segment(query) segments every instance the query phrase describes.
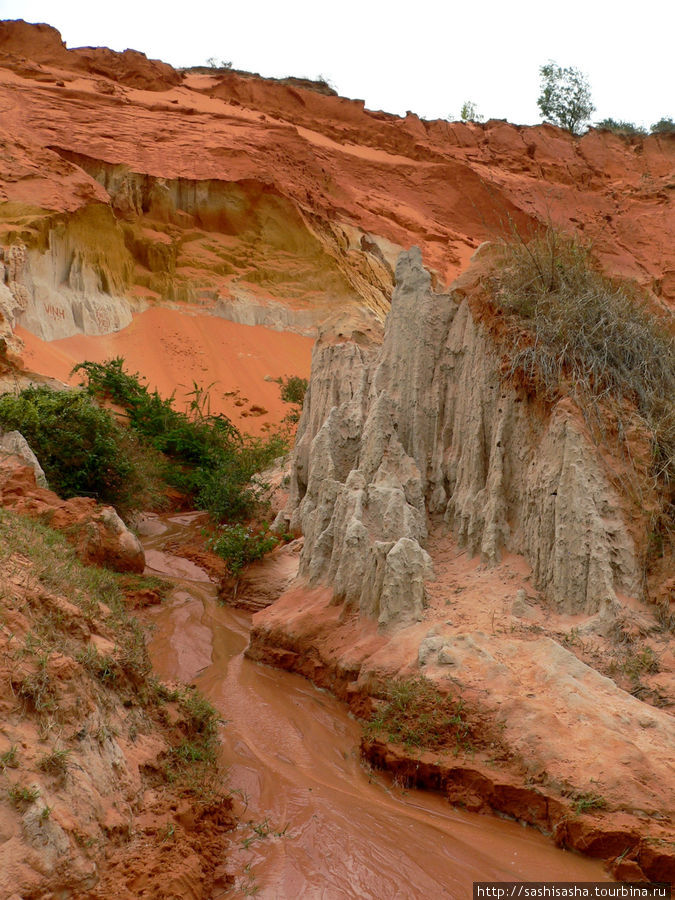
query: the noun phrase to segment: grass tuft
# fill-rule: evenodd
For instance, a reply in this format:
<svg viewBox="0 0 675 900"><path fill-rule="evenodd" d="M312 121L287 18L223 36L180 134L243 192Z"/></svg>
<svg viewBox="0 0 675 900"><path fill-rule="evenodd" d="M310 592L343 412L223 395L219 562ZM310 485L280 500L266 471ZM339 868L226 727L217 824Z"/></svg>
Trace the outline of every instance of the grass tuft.
<svg viewBox="0 0 675 900"><path fill-rule="evenodd" d="M38 768L42 771L57 778L65 778L69 765L70 750L64 749L60 750L55 750L50 753L43 756L38 762Z"/></svg>
<svg viewBox="0 0 675 900"><path fill-rule="evenodd" d="M389 741L403 744L410 748L437 750L453 749L471 752L475 749L474 730L465 714L463 702L443 693L429 680L421 676L417 678L393 680L385 686L383 699L380 707L363 729L367 739L384 733Z"/></svg>
<svg viewBox="0 0 675 900"><path fill-rule="evenodd" d="M14 785L8 789L8 795L10 800L15 807L20 809L28 806L37 801L40 795L39 788L33 788L22 786Z"/></svg>
<svg viewBox="0 0 675 900"><path fill-rule="evenodd" d="M103 685L137 691L144 685L150 675L150 665L141 628L127 612L123 590L130 577L96 567L83 565L64 537L43 524L0 508L0 563L10 564L11 559L25 559L31 566L31 576L35 581L36 601L30 601L34 630L26 634L22 654L31 657L30 663L18 670L11 680L15 693L27 709L40 713L53 711L56 706L56 693L48 672L49 654L67 652ZM101 654L91 644L83 647L81 641L69 632L66 616L42 588L59 596L66 596L80 611L84 622L103 620L114 635L115 649L111 656Z"/></svg>
<svg viewBox="0 0 675 900"><path fill-rule="evenodd" d="M590 811L603 809L607 806L607 802L602 796L592 792L579 792L573 796L574 806L574 810L576 814L582 814Z"/></svg>
<svg viewBox="0 0 675 900"><path fill-rule="evenodd" d="M16 745L12 745L10 749L0 754L0 766L3 770L7 768L18 768L19 765L17 749Z"/></svg>
<svg viewBox="0 0 675 900"><path fill-rule="evenodd" d="M181 714L180 725L181 739L170 748L165 760L164 776L168 782L181 784L192 794L203 799L215 798L221 795L222 789L218 774L218 728L222 721L216 709L197 690L190 688L182 688L172 692L156 682L154 690L168 701L176 702Z"/></svg>

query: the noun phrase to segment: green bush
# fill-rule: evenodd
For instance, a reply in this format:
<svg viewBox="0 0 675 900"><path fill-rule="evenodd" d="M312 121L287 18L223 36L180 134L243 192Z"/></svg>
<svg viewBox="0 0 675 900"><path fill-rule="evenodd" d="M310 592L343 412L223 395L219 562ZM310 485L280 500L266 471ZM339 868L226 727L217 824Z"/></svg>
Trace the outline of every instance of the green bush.
<svg viewBox="0 0 675 900"><path fill-rule="evenodd" d="M208 393L195 385L187 413L176 411L172 398L164 399L155 391L151 392L137 376L125 372L123 359L117 358L102 364L85 361L73 370L85 375L85 390L55 391L45 387L27 389L18 395L8 394L0 397L0 430L20 430L36 454L53 489L64 498L89 494L124 511L155 504L171 484L220 521L237 521L252 517L266 501L267 485L252 478L288 449L286 439L278 433L264 439L242 436L226 416L210 414ZM126 412L128 427L120 426L110 412L97 404L109 400ZM289 379L292 396L300 387Z"/></svg>
<svg viewBox="0 0 675 900"><path fill-rule="evenodd" d="M597 129L603 131L609 131L616 134L639 135L646 135L647 133L645 129L630 122L619 120L615 120L611 118L607 118L595 124Z"/></svg>
<svg viewBox="0 0 675 900"><path fill-rule="evenodd" d="M278 377L276 380L280 386L281 401L290 404L294 407L287 415L284 419L284 422L292 426L298 423L300 417L305 395L308 388L308 380L299 376Z"/></svg>
<svg viewBox="0 0 675 900"><path fill-rule="evenodd" d="M229 571L236 577L246 565L256 560L260 559L277 545L278 539L269 533L266 526L257 531L240 524L222 526L217 537L212 542L212 549L227 562Z"/></svg>
<svg viewBox="0 0 675 900"><path fill-rule="evenodd" d="M265 439L247 436L230 452L223 453L211 468L200 467L195 476L197 504L210 512L217 522L248 519L268 503L269 485L254 477L269 465L276 458L288 452L288 444L282 435L274 434Z"/></svg>
<svg viewBox="0 0 675 900"><path fill-rule="evenodd" d="M251 483L252 476L266 467L276 457L287 451L287 443L281 435L275 433L265 440L242 435L225 415L210 413L208 391L204 391L195 384L188 413L175 410L173 397L165 399L142 383L138 374L132 375L124 371L124 359L116 358L103 363L84 362L73 369L85 375L87 391L97 398L110 400L124 409L128 417L129 426L141 440L163 454L171 462L165 467L164 478L171 484L189 496L218 521L241 520L251 516L265 499L265 485Z"/></svg>
<svg viewBox="0 0 675 900"><path fill-rule="evenodd" d="M675 121L669 117L668 118L664 117L652 125L650 131L653 133L658 134L675 133Z"/></svg>
<svg viewBox="0 0 675 900"><path fill-rule="evenodd" d="M151 392L141 381L138 373L133 375L124 371L124 360L119 357L102 363L86 362L79 364L73 369L73 373L81 372L85 377L87 392L99 399L108 399L125 410L131 427L155 448L176 461L190 465L201 464L212 452L219 453L224 445L241 442L241 434L225 415L212 415L204 410L208 399L195 385L190 416L173 408L174 397L162 398L156 390Z"/></svg>
<svg viewBox="0 0 675 900"><path fill-rule="evenodd" d="M241 520L251 516L259 505L264 503L265 499L264 485L259 487L251 483L247 470L238 465L236 460L225 460L210 470L199 468L192 479L197 506L209 511L216 521Z"/></svg>
<svg viewBox="0 0 675 900"><path fill-rule="evenodd" d="M280 386L280 392L282 401L292 404L302 406L308 386L308 380L299 376L288 376L284 378L281 377L276 380Z"/></svg>
<svg viewBox="0 0 675 900"><path fill-rule="evenodd" d="M135 476L134 467L125 449L124 432L116 423L110 413L98 407L84 391L55 391L46 387L30 387L17 394L6 394L0 397L0 428L4 430L19 430L26 439L41 463L51 487L64 498L85 495L93 496L104 502L115 503L126 495Z"/></svg>

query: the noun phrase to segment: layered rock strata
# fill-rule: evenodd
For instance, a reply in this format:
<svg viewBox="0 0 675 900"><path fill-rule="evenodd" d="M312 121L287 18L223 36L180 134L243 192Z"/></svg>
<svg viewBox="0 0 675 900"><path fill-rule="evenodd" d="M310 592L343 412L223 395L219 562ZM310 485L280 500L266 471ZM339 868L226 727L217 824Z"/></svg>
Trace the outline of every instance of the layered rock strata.
<svg viewBox="0 0 675 900"><path fill-rule="evenodd" d="M44 340L52 340L80 333L96 335L120 330L131 322L131 307L123 295L124 284L116 285L110 277L110 270L107 260L109 247L101 245L95 255L87 254L85 246L69 233L70 229L62 225L50 230L46 252L36 249L29 250L21 241L14 243L4 250L0 249L0 314L12 330L17 323Z"/></svg>
<svg viewBox="0 0 675 900"><path fill-rule="evenodd" d="M666 305L675 299L671 191L675 142L670 135L624 137L592 130L580 139L552 126L520 127L496 120L483 124L422 121L412 113L402 118L364 109L364 102L335 96L324 84L299 79L269 80L242 71L178 70L133 51L118 54L104 48L67 49L55 28L18 22L0 22L0 139L4 161L0 177L0 246L28 248L22 277L5 281L13 299L0 288L0 336L11 343L14 320L40 337L51 339L79 333L104 334L124 327L134 309L157 303L190 303L241 322L313 334L317 324L337 312L348 320L333 327L335 334L372 316L382 321L389 305L393 264L400 249L418 243L425 262L443 285L458 275L479 243L504 234L506 222L526 234L547 220L594 241L595 254L608 271L638 280Z"/></svg>

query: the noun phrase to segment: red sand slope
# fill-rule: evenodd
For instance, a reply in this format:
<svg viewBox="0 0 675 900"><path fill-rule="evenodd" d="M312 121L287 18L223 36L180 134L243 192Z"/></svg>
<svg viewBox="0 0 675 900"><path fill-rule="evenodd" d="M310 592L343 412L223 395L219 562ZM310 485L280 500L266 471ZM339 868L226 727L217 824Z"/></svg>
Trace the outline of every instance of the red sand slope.
<svg viewBox="0 0 675 900"><path fill-rule="evenodd" d="M241 325L205 315L193 315L171 309L156 307L136 316L130 326L122 331L106 336L77 336L48 343L40 340L22 329L17 331L25 342L24 363L29 369L45 372L64 381L78 381L68 377L72 367L81 360L103 361L116 356L124 356L129 370L142 372L148 379L149 385L166 397L175 390L179 407L195 382L205 387L213 383L211 406L213 413L224 412L244 431L259 435L267 426L278 424L290 409L280 399L279 385L264 379L288 375L309 376L312 339L294 334L271 331L263 327ZM253 404L268 411L264 415L250 413ZM229 392L239 392L232 396L223 396Z"/></svg>

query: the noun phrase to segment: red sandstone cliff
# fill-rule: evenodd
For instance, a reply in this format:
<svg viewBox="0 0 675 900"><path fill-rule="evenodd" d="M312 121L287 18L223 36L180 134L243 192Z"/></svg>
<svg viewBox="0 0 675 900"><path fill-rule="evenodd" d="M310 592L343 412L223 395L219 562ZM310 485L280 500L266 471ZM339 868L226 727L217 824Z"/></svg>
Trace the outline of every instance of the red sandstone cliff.
<svg viewBox="0 0 675 900"><path fill-rule="evenodd" d="M56 31L44 25L0 24L0 95L3 165L0 175L0 306L10 347L14 325L26 342L25 359L32 367L65 378L72 361L121 353L168 391L179 381L212 381L213 372L267 407L277 390L262 374L308 373L310 340L319 330L356 336L334 355L365 357L363 331L378 333L390 303L395 258L416 243L439 289L465 269L477 246L517 228L523 235L549 220L592 241L598 258L610 273L637 279L664 307L675 304L672 197L675 142L671 136L624 137L592 131L579 140L551 126L520 127L494 121L483 125L399 119L292 79L275 81L235 72L177 71L130 51L120 55L101 48L66 51ZM551 684L560 723L580 715L594 745L604 715L609 735L625 710L638 721L627 730L637 749L609 751L603 786L613 814L620 809L640 819L634 850L646 832L641 803L654 812L658 841L671 825L672 796L656 788L672 759L671 716L630 697L616 672L597 663L589 634L605 656L644 637L662 639L643 607L625 516L604 483L600 459L563 401L555 411L548 455L537 453L540 421L524 415L518 395L504 415L513 461L494 429L494 454L486 438L501 412L478 394L499 386L499 374L465 337L473 327L467 308L456 316L456 358L480 361L462 379L455 453L467 457L461 493L468 544L494 562L502 548L493 533L516 555L484 587L473 563L464 571L439 536L428 542L439 577L430 587L424 565L419 567L419 604L395 663L371 669L389 675L418 665L459 667L469 688L523 705L511 715L510 752L528 753L535 777L550 780L552 795L568 776L581 791L590 752L585 746L567 749L569 729L553 722L541 681ZM349 408L366 367L346 358L342 380L320 366L296 452L295 499L309 509L304 519L307 572L327 576L348 597L354 581L352 540L368 515L334 515L335 487L350 480L346 452L327 470L328 453L314 463L314 485L309 446L323 428L327 449L343 450L329 429L338 419L330 411L342 405L346 444L369 407ZM554 460L559 449L574 488L566 503L569 547L582 531L590 541L582 562L603 552L600 577L576 604L578 575L552 580L556 620L545 595L530 596L527 565L542 556L541 506L564 508L545 471L524 498L508 484L526 485L524 443L532 425L531 458ZM283 652L296 668L321 680L340 655L330 642L363 622L337 621L337 608L322 595L303 620L293 593L259 618L252 651L268 661ZM420 442L423 453L400 453L392 432L423 432L395 410L385 452L374 454L384 429L364 427L363 459L391 479L391 460L399 461L419 519L446 507L446 523L460 517L446 505L454 467L447 443ZM453 387L442 366L427 376L425 353L437 332L438 302L429 294L429 340L419 352L419 385L430 394L429 409L455 409L436 400ZM396 378L372 377L396 398L411 343L387 347L382 352ZM659 671L647 673L653 704L659 708L672 684L672 649L664 649ZM430 505L426 481L410 477L413 456L422 474L429 458L441 474ZM217 329L257 325L254 344L244 345L243 332L228 332L230 345L212 340ZM342 572L330 554L343 532L353 571ZM588 683L582 702L559 696L562 679ZM372 483L382 496L385 478L356 480L348 483L357 502ZM421 339L417 298L408 332ZM612 620L589 621L609 601ZM568 547L555 534L545 552ZM529 746L549 740L537 759ZM479 635L469 654L464 633ZM370 660L356 662L367 680ZM384 505L372 519L388 522ZM521 722L534 722L525 738ZM235 361L224 371L223 355Z"/></svg>
<svg viewBox="0 0 675 900"><path fill-rule="evenodd" d="M375 292L386 273L374 280L367 266L417 242L422 247L424 260L446 282L458 273L479 243L503 232L510 218L521 228L545 219L579 230L594 241L599 257L614 273L634 277L671 301L675 299L672 198L675 143L670 136L624 137L592 131L579 140L552 126L521 127L494 120L484 125L406 119L367 110L362 103L303 87L233 72L179 72L130 50L120 55L101 47L66 51L56 30L15 21L0 24L0 90L3 166L0 194L4 235L20 232L37 240L40 220L52 213L75 213L99 202L135 228L119 250L118 273L128 291L134 284L165 300L172 284L201 273L205 287L223 290L234 279L293 302L313 291L341 290L350 295ZM235 238L258 244L246 260ZM265 249L266 267L252 274L261 249ZM207 249L234 271L221 273ZM169 277L149 285L148 271Z"/></svg>
<svg viewBox="0 0 675 900"><path fill-rule="evenodd" d="M483 125L401 118L365 109L363 102L337 97L320 85L292 79L277 81L237 72L177 71L131 50L121 54L102 48L67 50L55 28L18 22L0 22L0 135L3 163L0 175L0 245L28 247L23 257L5 261L0 310L9 342L14 324L43 340L66 339L81 333L97 335L124 330L134 314L158 303L188 304L191 312L212 312L226 320L314 336L320 327L334 331L375 326L388 309L397 252L416 243L441 284L461 272L480 243L505 234L513 225L523 232L548 219L593 241L597 256L610 272L634 278L671 304L675 299L672 199L675 142L670 136L624 137L592 131L579 140L551 126L521 127L494 120ZM29 337L27 365L63 378L78 357L134 352L126 346L58 345L59 353L42 354ZM168 371L152 371L160 388L169 389L175 371L203 382L205 375L176 355ZM308 375L309 347L293 351L283 366ZM195 340L187 356L213 359L230 353ZM263 386L254 400L266 407L275 401L274 388ZM162 322L162 341L172 343L172 326ZM284 351L275 345L265 352L273 358ZM266 365L262 360L255 375L260 382Z"/></svg>

